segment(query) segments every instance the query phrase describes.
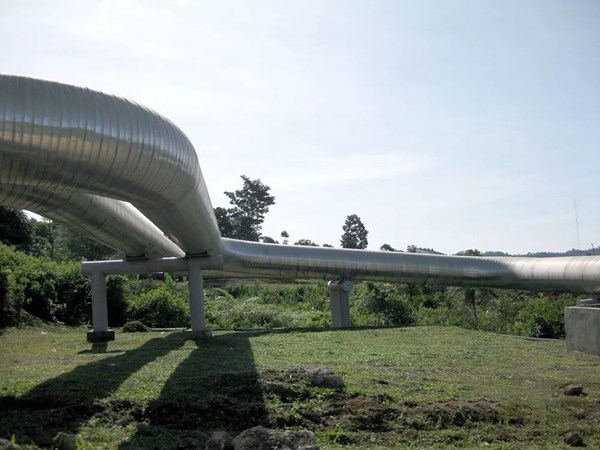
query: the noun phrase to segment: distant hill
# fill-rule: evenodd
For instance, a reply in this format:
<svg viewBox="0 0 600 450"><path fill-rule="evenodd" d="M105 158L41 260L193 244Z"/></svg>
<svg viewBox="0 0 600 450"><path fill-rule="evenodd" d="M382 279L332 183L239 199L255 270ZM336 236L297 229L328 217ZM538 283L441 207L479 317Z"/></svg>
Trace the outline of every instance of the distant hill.
<svg viewBox="0 0 600 450"><path fill-rule="evenodd" d="M524 255L520 254L515 255L500 251L487 251L483 253L483 256L517 256L540 257L547 257L570 256L580 256L593 255L595 254L600 255L600 249L594 248L588 249L573 249L563 252L530 252Z"/></svg>

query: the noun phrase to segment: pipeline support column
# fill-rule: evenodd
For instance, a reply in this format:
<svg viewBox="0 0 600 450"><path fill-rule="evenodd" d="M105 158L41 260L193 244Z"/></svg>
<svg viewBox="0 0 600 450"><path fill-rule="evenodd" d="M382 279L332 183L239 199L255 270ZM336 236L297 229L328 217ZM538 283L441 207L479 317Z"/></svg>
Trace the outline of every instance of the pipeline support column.
<svg viewBox="0 0 600 450"><path fill-rule="evenodd" d="M92 302L92 331L87 332L87 341L93 343L98 343L112 341L115 339L115 332L108 329L108 320L107 301L105 277L103 273L95 270L92 274L91 292Z"/></svg>
<svg viewBox="0 0 600 450"><path fill-rule="evenodd" d="M330 306L332 317L332 327L337 329L342 328L348 328L352 327L350 315L350 310L348 296L349 292L352 290L353 286L352 282L347 280L343 281L330 281L328 284L330 299Z"/></svg>
<svg viewBox="0 0 600 450"><path fill-rule="evenodd" d="M203 274L200 266L191 262L190 263L188 269L188 279L189 295L191 322L191 328L188 332L188 338L194 340L212 336L212 331L206 328L205 320L204 295Z"/></svg>

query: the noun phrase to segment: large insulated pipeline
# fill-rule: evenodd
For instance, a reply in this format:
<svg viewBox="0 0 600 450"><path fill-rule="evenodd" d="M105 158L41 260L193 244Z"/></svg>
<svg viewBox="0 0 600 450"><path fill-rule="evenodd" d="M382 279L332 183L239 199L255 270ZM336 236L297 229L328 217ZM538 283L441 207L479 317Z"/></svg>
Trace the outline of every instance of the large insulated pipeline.
<svg viewBox="0 0 600 450"><path fill-rule="evenodd" d="M175 244L166 238L160 230L130 204L82 192L47 189L21 185L8 185L0 184L0 204L6 206L20 208L35 212L58 223L68 226L69 228L117 250L123 251L128 258L184 256L184 252Z"/></svg>
<svg viewBox="0 0 600 450"><path fill-rule="evenodd" d="M186 253L195 255L220 253L220 235L210 200L195 152L187 137L171 122L158 114L131 101L86 89L59 83L16 76L0 75L0 180L3 184L78 191L129 202L163 231L166 236L180 246Z"/></svg>
<svg viewBox="0 0 600 450"><path fill-rule="evenodd" d="M8 201L12 205L48 214L126 252L144 251L146 255L180 256L181 252L173 243L178 244L189 256L208 255L205 268L222 270L232 276L284 278L368 279L385 281L565 291L580 293L600 293L600 257L530 258L502 258L460 257L260 244L221 238L209 197L194 149L183 133L169 121L156 113L127 100L81 88L58 83L0 74L0 203ZM137 234L148 224L142 216L149 218L167 237L156 231L140 232L152 241L144 243ZM121 202L130 202L139 210L116 211L127 207ZM170 259L163 264L180 267L178 261ZM147 267L160 267L162 262L158 261ZM125 244L126 236L132 237L130 244ZM112 220L102 220L104 214ZM69 206L59 205L64 200Z"/></svg>
<svg viewBox="0 0 600 450"><path fill-rule="evenodd" d="M477 286L544 291L560 291L578 293L600 293L600 256L542 258L522 257L470 257L326 248L302 246L291 246L255 243L224 238L223 269L240 275L271 278L330 279L366 280L454 286Z"/></svg>

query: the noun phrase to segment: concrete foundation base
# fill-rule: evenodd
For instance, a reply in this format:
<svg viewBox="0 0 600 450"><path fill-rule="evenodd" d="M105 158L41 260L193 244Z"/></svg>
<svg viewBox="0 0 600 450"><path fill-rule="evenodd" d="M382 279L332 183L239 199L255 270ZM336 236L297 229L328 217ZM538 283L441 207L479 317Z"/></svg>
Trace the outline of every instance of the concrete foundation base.
<svg viewBox="0 0 600 450"><path fill-rule="evenodd" d="M575 306L565 308L565 325L567 346L568 350L576 350L600 356L600 308L587 306Z"/></svg>
<svg viewBox="0 0 600 450"><path fill-rule="evenodd" d="M87 342L94 343L100 343L107 342L115 340L115 334L114 330L109 330L105 331L87 331Z"/></svg>
<svg viewBox="0 0 600 450"><path fill-rule="evenodd" d="M209 338L212 338L213 336L212 330L208 329L202 330L195 330L188 329L186 332L187 336L186 336L188 340L195 340L193 341L201 340Z"/></svg>

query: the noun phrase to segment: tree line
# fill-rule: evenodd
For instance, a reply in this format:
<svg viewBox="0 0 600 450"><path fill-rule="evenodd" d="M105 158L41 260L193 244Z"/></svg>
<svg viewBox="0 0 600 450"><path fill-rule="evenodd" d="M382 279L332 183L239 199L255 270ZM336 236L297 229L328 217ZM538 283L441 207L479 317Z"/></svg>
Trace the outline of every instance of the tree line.
<svg viewBox="0 0 600 450"><path fill-rule="evenodd" d="M47 256L56 261L85 260L99 260L125 257L120 251L97 242L49 219L28 217L22 210L0 206L0 242L14 246L20 250L35 256ZM290 244L290 234L284 229L280 234L280 240L262 234L262 226L270 207L275 205L275 197L271 193L271 188L259 179L252 179L242 174L242 187L236 190L223 192L229 198L230 206L213 208L222 237L274 244ZM342 248L357 249L366 249L368 245L368 231L358 214L351 214L346 217L339 242ZM430 249L409 245L405 251L415 253L440 253ZM293 241L293 245L306 246L320 246L308 237ZM403 251L385 243L379 247L383 251ZM334 247L328 243L323 243L323 247Z"/></svg>
<svg viewBox="0 0 600 450"><path fill-rule="evenodd" d="M230 208L216 207L214 211L222 237L274 244L280 243L270 236L262 236L262 226L270 206L275 205L275 197L270 194L270 187L266 185L259 179L254 180L242 174L243 187L232 192L228 191L224 192L230 201ZM365 249L368 245L368 231L358 215L352 214L347 217L343 227L343 232L340 242L342 248ZM292 245L311 246L318 246L318 244L307 238L301 238ZM289 234L285 229L280 234L284 245L288 244ZM329 244L323 244L323 247L333 247Z"/></svg>

